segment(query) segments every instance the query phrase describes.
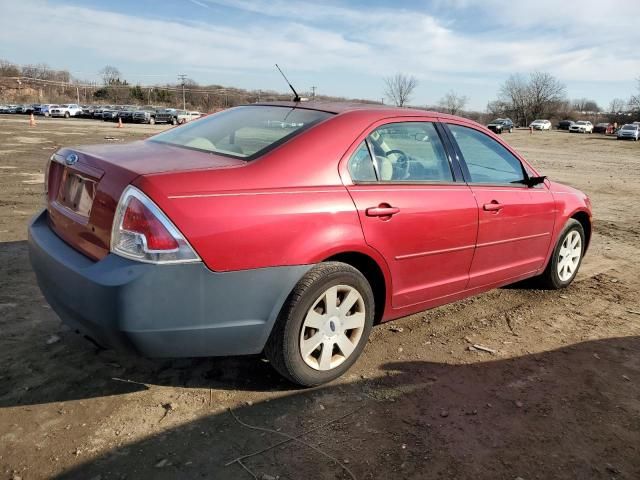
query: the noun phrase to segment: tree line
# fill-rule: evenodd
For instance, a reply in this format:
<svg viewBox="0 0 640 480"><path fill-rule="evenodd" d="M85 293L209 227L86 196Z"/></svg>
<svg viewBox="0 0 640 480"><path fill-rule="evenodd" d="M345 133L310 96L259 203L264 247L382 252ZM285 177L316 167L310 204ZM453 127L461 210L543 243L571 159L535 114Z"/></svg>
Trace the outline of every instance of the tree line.
<svg viewBox="0 0 640 480"><path fill-rule="evenodd" d="M548 72L533 72L528 75L516 74L510 75L499 88L497 98L488 103L485 113L464 111L469 98L452 91L447 93L433 106L427 106L428 109L456 115L461 115L485 122L488 118L509 117L517 124L525 126L534 120L540 118L569 119L574 120L581 116L597 116L603 112L609 121L624 121L627 113L640 115L640 77L638 81L638 93L627 99L613 98L606 112L594 100L583 98L571 100L567 98L566 85ZM399 73L384 80L384 94L391 103L399 107L408 106L419 81L413 76Z"/></svg>
<svg viewBox="0 0 640 480"><path fill-rule="evenodd" d="M188 108L207 111L255 102L291 99L290 95L272 91L239 89L217 85L201 85L188 78L182 82L151 85L129 84L117 67L109 65L98 71L100 82L87 82L73 77L68 71L55 69L43 63L38 64L20 65L0 59L0 79L23 79L34 84L32 90L38 94L26 93L15 101L30 102L38 101L127 104L131 103L180 106L184 95L185 104ZM435 105L427 106L430 110L456 115L461 115L482 122L498 117L510 117L516 124L527 125L536 118L571 119L586 115L597 115L605 110L594 101L586 98L568 100L566 85L549 73L533 72L528 75L516 74L510 75L498 89L497 98L489 102L484 113L465 110L470 98L452 90L446 93ZM419 81L413 76L401 73L384 79L384 95L393 104L400 107L409 106ZM640 114L640 78L638 78L638 92L627 99L613 98L605 113L609 121L624 121L625 115L630 112ZM331 101L345 101L343 97L309 95L316 99ZM360 102L375 103L370 100L355 100Z"/></svg>

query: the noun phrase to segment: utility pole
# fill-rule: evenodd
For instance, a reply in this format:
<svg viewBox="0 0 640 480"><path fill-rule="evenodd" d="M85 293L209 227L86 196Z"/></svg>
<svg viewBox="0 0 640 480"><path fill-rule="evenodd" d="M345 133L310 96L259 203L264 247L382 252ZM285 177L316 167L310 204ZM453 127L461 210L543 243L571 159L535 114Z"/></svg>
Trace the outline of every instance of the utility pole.
<svg viewBox="0 0 640 480"><path fill-rule="evenodd" d="M315 86L311 86L312 94L312 99L315 99L316 93L316 91L317 87Z"/></svg>
<svg viewBox="0 0 640 480"><path fill-rule="evenodd" d="M185 80L187 76L185 74L181 74L177 77L181 80L182 86L183 106L183 110L186 110L185 90Z"/></svg>

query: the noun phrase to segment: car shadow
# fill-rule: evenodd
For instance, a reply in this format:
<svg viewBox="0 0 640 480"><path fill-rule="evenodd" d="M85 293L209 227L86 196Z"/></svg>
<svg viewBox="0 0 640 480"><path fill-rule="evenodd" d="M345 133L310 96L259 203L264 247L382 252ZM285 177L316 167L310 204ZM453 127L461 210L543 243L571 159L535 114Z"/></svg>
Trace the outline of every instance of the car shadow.
<svg viewBox="0 0 640 480"><path fill-rule="evenodd" d="M555 350L506 359L456 365L423 361L394 362L382 366L379 377L289 393L278 398L233 410L235 414L222 410L173 427L143 440L119 446L59 475L58 479L117 478L252 478L310 479L337 478L572 478L640 478L640 336L583 342ZM287 438L276 432L294 435L318 428L300 439L269 449ZM234 458L267 449L242 461L250 473L237 463L224 466ZM235 370L230 376L246 374L245 370ZM271 429L259 431L245 425Z"/></svg>
<svg viewBox="0 0 640 480"><path fill-rule="evenodd" d="M295 387L282 379L260 356L180 359L147 359L128 353L102 349L62 324L43 298L28 260L27 241L0 242L0 357L0 408L76 400L125 394L148 389L148 385L162 385L191 388L200 387L230 390L270 391L289 390Z"/></svg>

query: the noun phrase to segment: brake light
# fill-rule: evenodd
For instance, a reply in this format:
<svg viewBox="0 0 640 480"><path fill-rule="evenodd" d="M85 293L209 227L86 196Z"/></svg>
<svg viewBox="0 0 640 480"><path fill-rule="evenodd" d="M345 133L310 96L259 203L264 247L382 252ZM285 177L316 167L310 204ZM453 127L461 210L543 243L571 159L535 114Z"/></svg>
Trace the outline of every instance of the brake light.
<svg viewBox="0 0 640 480"><path fill-rule="evenodd" d="M114 219L111 240L111 251L116 254L144 262L157 263L178 263L199 261L200 259L184 237L162 211L145 195L135 187L129 186L123 193L119 202Z"/></svg>
<svg viewBox="0 0 640 480"><path fill-rule="evenodd" d="M178 249L178 243L163 225L149 210L141 201L134 197L129 200L122 224L124 230L144 236L148 250L153 251L172 251Z"/></svg>

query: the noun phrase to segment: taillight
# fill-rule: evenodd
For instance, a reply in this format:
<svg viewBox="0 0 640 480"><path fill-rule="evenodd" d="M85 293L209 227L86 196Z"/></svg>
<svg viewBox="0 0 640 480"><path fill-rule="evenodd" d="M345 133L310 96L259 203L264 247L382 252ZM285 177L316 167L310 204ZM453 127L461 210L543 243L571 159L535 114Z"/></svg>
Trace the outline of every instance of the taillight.
<svg viewBox="0 0 640 480"><path fill-rule="evenodd" d="M166 216L148 197L135 187L129 186L124 191L117 207L114 219L111 238L111 251L122 256L145 262L156 263L179 263L200 261L199 257L188 243L184 237Z"/></svg>

